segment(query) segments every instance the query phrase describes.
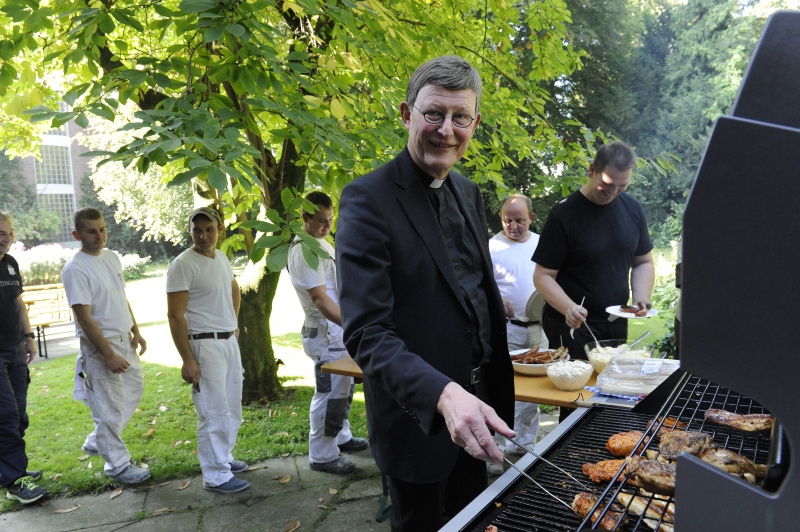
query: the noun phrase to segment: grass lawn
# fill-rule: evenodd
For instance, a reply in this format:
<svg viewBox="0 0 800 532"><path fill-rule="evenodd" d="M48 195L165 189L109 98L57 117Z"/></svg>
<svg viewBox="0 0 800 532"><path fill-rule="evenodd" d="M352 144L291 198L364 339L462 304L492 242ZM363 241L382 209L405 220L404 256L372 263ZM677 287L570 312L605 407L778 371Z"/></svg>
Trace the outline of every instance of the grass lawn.
<svg viewBox="0 0 800 532"><path fill-rule="evenodd" d="M45 472L41 484L54 494L92 493L110 489L115 484L103 474L103 460L97 456L88 457L80 450L85 437L93 428L89 408L72 398L75 358L70 356L43 362L38 361L30 366L32 379L28 394L30 425L25 437L30 464L28 469L40 469ZM145 382L144 394L138 409L122 435L135 461L148 467L153 476L151 483L200 474L199 465L196 455L196 416L188 385L184 385L178 368L143 362L142 366ZM251 463L278 455L308 454L308 410L313 392L312 387L294 387L289 380L284 382L286 396L279 401L244 408L242 425L234 452L235 458ZM354 434L364 437L367 433L363 389L358 385L349 418ZM2 499L0 512L18 508L19 503ZM280 338L289 345L295 345L291 338Z"/></svg>

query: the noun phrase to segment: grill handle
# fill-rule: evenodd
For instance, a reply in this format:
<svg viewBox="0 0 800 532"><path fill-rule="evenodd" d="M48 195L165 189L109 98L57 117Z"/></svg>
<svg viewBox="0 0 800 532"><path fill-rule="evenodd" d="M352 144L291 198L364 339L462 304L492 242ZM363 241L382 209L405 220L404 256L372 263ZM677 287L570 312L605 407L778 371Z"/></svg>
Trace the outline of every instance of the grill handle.
<svg viewBox="0 0 800 532"><path fill-rule="evenodd" d="M788 471L790 463L790 449L787 436L779 420L775 418L771 433L771 446L769 458L767 465L767 472L763 487L766 491L776 492L780 487Z"/></svg>

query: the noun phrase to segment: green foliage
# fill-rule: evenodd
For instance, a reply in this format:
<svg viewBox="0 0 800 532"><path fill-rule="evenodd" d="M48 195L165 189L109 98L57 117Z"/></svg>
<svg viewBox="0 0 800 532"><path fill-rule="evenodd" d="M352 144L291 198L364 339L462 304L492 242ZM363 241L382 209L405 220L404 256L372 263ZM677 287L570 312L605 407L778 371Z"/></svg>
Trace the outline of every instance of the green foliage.
<svg viewBox="0 0 800 532"><path fill-rule="evenodd" d="M446 53L462 55L478 67L484 80L482 134L475 138L465 159L466 173L479 183L502 183L505 169L525 161L544 159L570 167L585 155L584 139L563 139L543 111L548 96L544 84L570 73L579 66L579 55L565 39L569 13L561 0L523 2L452 0L444 4L418 0L403 2L305 0L301 2L193 0L136 3L132 0L117 0L89 6L80 0L42 1L34 11L26 0L8 0L4 10L7 44L0 62L18 94L28 95L28 116L32 123L62 124L71 119L84 126L92 114L111 121L128 101L138 106L133 120L122 128L135 136L119 148L98 148L92 154L144 173L158 165L171 186L191 181L207 202L223 206L226 217L243 230L222 246L228 254L245 248L256 261L266 256L271 271L285 266L288 239L299 216L298 204L282 192L300 193L306 184L328 191L335 200L345 183L385 162L402 148L406 134L397 114L409 74L426 59ZM63 99L71 108L63 112L35 82L34 63L49 72L56 67L64 72ZM279 227L277 238L261 239L259 230L239 225L260 211L259 218ZM519 56L527 54L527 68L520 68ZM524 29L526 40L517 39L518 29Z"/></svg>
<svg viewBox="0 0 800 532"><path fill-rule="evenodd" d="M31 420L30 427L26 433L27 450L31 468L45 470L43 484L52 494L96 493L110 489L114 484L102 473L103 463L99 457L86 457L80 448L85 437L93 428L88 407L72 398L75 357L63 357L58 359L34 362L31 366L31 382L28 394L28 410ZM135 462L146 464L153 475L153 484L172 479L199 475L199 465L196 455L196 416L189 389L180 378L180 369L146 362L142 366L145 382L144 394L137 411L122 434ZM262 405L244 406L243 421L234 453L237 458L251 463L285 454L306 454L308 450L308 406L314 389L310 387L291 387L281 400ZM363 392L359 385L349 416L354 434L367 434ZM0 512L20 505L3 500Z"/></svg>

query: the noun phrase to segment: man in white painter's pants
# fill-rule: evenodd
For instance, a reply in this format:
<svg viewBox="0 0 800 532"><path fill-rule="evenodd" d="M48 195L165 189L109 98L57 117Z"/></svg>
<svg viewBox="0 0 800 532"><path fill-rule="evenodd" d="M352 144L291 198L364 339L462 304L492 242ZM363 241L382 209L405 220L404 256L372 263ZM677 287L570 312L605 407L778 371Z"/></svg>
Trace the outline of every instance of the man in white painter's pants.
<svg viewBox="0 0 800 532"><path fill-rule="evenodd" d="M248 466L245 462L234 459L232 453L242 420L242 408L243 370L238 343L238 315L240 300L240 292L227 256L216 249L217 240L224 230L218 211L202 206L191 213L189 219L189 231L194 244L173 261L168 269L166 286L170 329L174 343L182 359L182 378L192 385L192 398L198 415L197 436L197 451L203 478L203 489L224 493L236 493L249 487L249 482L235 477L234 473L245 471Z"/></svg>
<svg viewBox="0 0 800 532"><path fill-rule="evenodd" d="M352 437L348 417L355 387L353 378L321 372L321 366L349 355L343 343L343 335L336 283L336 270L333 248L325 238L330 234L333 220L333 205L331 199L324 193L316 191L308 194L306 198L309 204L303 210L303 227L305 234L297 237L290 250L287 266L291 280L305 314L302 336L303 350L314 361L315 381L315 391L310 407L309 456L311 469L337 474L349 473L355 470L355 463L344 456L340 456L340 451L355 452L366 449L368 445L367 439ZM314 252L308 246L315 246L325 251L330 257L317 257L316 268L309 265L304 255Z"/></svg>

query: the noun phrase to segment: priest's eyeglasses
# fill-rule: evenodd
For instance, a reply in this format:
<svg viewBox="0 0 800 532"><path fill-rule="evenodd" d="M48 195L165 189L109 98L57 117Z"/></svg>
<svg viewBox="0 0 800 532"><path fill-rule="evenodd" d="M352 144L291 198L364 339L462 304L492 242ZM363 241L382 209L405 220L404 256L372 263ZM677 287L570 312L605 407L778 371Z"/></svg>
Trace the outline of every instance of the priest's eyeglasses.
<svg viewBox="0 0 800 532"><path fill-rule="evenodd" d="M436 125L442 124L447 116L442 111L436 110L430 110L424 111L412 105L412 107L422 114L426 122ZM472 124L475 118L468 114L464 113L454 113L451 117L452 124L456 127L461 128L467 128Z"/></svg>

